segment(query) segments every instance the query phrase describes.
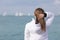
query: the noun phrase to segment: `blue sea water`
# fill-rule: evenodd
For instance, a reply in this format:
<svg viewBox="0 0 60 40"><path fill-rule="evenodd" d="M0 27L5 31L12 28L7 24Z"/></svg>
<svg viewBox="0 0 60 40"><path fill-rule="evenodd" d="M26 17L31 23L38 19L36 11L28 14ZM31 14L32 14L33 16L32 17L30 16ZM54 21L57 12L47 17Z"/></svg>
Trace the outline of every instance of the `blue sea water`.
<svg viewBox="0 0 60 40"><path fill-rule="evenodd" d="M30 21L32 20L30 19L34 16L20 16L22 17L18 16L0 16L0 40L24 40L24 32L25 24ZM56 16L52 24L49 28L48 30L49 40L60 40L60 16Z"/></svg>

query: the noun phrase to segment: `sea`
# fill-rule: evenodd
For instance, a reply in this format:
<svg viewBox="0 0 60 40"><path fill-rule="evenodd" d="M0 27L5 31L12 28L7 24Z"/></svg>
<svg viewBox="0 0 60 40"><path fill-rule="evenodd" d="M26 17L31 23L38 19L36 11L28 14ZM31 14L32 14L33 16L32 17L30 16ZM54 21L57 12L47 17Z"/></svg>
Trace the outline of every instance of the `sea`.
<svg viewBox="0 0 60 40"><path fill-rule="evenodd" d="M0 40L24 40L24 31L26 23L30 22L32 19L33 18L35 17L33 16L0 16ZM55 17L51 25L48 30L48 36L49 40L60 40L60 16L55 16Z"/></svg>

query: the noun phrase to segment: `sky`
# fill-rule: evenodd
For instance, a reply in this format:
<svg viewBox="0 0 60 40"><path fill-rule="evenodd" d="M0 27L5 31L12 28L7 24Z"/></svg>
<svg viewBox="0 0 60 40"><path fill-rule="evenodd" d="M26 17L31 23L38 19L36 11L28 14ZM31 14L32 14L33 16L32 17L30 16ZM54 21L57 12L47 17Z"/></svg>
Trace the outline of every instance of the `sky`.
<svg viewBox="0 0 60 40"><path fill-rule="evenodd" d="M30 13L32 15L33 14L35 9L39 7L42 8L46 11L52 12L56 15L60 15L60 0L0 0L0 14L1 16L4 12L8 14L9 15L13 15L17 13L15 12L17 12L21 13L26 14Z"/></svg>

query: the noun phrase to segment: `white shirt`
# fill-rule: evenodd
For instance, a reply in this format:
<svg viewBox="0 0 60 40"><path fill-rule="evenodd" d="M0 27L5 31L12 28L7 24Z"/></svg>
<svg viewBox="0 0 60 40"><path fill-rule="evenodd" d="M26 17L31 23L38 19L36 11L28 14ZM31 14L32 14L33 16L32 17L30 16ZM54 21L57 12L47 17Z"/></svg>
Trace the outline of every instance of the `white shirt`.
<svg viewBox="0 0 60 40"><path fill-rule="evenodd" d="M48 40L48 34L47 30L48 28L51 24L54 18L54 14L49 12L47 12L47 17L45 18L46 24L46 32L42 32L41 29L40 24L35 24L35 19L33 18L31 19L33 20L28 23L26 25L24 33L24 40Z"/></svg>

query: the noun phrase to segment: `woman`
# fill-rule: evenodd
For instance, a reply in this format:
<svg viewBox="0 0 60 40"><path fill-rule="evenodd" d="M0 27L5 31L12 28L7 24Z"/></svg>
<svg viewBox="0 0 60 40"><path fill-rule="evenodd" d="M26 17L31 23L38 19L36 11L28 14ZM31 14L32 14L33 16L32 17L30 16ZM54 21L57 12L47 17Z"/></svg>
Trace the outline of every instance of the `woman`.
<svg viewBox="0 0 60 40"><path fill-rule="evenodd" d="M31 20L28 24L27 22L24 33L24 40L48 40L48 34L47 30L50 25L52 22L54 18L54 15L51 13L45 13L43 9L41 8L37 8L34 13L35 17L35 20L33 17L32 22Z"/></svg>

